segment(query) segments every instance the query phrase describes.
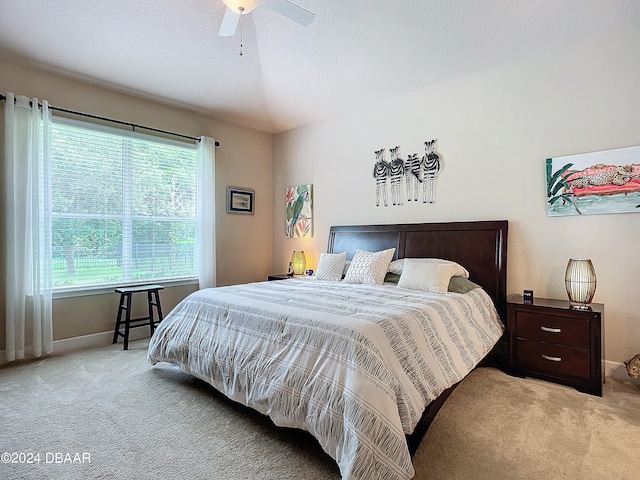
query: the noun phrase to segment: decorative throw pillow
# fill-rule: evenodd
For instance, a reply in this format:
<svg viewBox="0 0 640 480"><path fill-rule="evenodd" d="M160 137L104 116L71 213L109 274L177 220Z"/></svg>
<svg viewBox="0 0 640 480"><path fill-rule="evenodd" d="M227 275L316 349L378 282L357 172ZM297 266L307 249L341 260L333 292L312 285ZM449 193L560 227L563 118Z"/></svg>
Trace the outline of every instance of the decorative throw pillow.
<svg viewBox="0 0 640 480"><path fill-rule="evenodd" d="M376 252L370 252L357 249L352 259L348 270L344 279L345 283L357 283L381 285L384 281L385 275L395 252L395 248L385 250Z"/></svg>
<svg viewBox="0 0 640 480"><path fill-rule="evenodd" d="M314 276L317 280L336 281L341 280L346 259L346 251L339 254L326 253L322 252L320 255L320 260Z"/></svg>
<svg viewBox="0 0 640 480"><path fill-rule="evenodd" d="M406 259L404 263L402 273L398 282L398 287L403 288L434 293L446 293L448 288L449 282L453 274L455 266L450 263L421 262L416 259Z"/></svg>
<svg viewBox="0 0 640 480"><path fill-rule="evenodd" d="M469 279L469 272L463 267L459 264L453 261L435 258L414 258L410 260L427 263L434 263L449 264L454 265L453 276L461 276ZM392 262L389 267L389 272L401 275L403 271L403 266L406 259L399 259Z"/></svg>

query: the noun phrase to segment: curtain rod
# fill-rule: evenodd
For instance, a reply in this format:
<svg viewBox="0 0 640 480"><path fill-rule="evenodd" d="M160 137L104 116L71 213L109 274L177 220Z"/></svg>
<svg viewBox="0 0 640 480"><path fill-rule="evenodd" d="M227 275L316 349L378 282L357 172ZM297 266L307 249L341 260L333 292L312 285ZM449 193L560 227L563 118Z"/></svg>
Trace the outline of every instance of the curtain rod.
<svg viewBox="0 0 640 480"><path fill-rule="evenodd" d="M95 119L132 127L133 131L137 128L175 136L192 140L196 142L200 142L200 138L177 133L173 132L135 124L109 118L85 113L62 108L53 106L48 107L52 110ZM6 101L6 96L0 93L0 101ZM219 142L215 140L215 147L221 146ZM39 104L40 108L43 105Z"/></svg>

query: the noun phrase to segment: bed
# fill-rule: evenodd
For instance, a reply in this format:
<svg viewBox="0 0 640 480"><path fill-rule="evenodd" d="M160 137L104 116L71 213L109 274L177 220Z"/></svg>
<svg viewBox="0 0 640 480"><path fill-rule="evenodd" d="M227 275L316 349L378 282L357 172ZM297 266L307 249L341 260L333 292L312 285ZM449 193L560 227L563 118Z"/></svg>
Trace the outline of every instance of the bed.
<svg viewBox="0 0 640 480"><path fill-rule="evenodd" d="M326 452L336 460L344 480L413 478L411 457L432 418L453 388L499 345L504 329L499 318L506 318L506 269L507 221L482 221L384 225L335 226L330 229L327 253L353 261L343 280L323 281L311 277L207 289L193 293L173 309L156 330L150 342L148 356L150 363L168 362L214 386L226 396L269 416L276 425L304 429L312 434ZM423 258L445 259L467 270L469 279L481 287L462 292L435 293L409 287L402 277ZM391 260L407 259L399 282L379 285L353 282L353 275L366 252L384 253Z"/></svg>

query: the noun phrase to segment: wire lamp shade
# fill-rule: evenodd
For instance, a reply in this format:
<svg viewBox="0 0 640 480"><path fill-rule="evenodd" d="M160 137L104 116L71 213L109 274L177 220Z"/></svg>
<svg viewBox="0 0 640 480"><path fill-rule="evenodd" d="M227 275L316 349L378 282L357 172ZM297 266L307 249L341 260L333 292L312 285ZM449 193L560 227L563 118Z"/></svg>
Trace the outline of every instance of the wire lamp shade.
<svg viewBox="0 0 640 480"><path fill-rule="evenodd" d="M294 275L304 275L306 268L306 260L305 256L304 251L300 250L296 250L292 252L291 260L291 264Z"/></svg>
<svg viewBox="0 0 640 480"><path fill-rule="evenodd" d="M565 285L571 306L575 308L587 308L593 298L596 288L596 274L592 263L590 259L570 259L567 265L565 276Z"/></svg>

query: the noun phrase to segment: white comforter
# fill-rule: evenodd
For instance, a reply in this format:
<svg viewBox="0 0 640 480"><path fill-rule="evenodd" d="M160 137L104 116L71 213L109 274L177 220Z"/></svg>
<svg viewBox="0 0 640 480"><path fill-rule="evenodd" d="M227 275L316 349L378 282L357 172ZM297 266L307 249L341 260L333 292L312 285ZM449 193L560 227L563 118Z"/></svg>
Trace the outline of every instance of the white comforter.
<svg viewBox="0 0 640 480"><path fill-rule="evenodd" d="M232 399L270 416L277 425L305 429L316 437L325 451L337 461L344 480L409 479L415 474L404 435L412 432L426 406L444 390L465 377L496 343L504 328L488 295L478 288L467 294L434 294L402 289L392 285L375 286L316 281L307 278L249 284L201 290L184 299L159 325L150 342L148 358L152 364L161 361L177 364L182 370L206 381Z"/></svg>

